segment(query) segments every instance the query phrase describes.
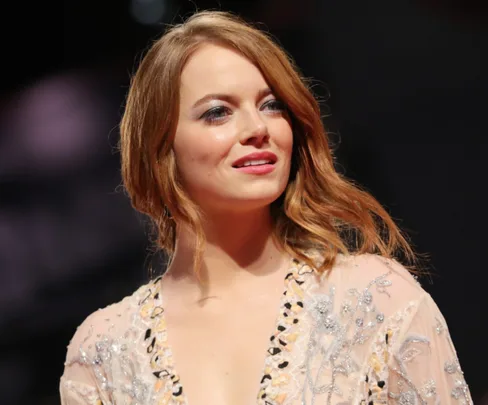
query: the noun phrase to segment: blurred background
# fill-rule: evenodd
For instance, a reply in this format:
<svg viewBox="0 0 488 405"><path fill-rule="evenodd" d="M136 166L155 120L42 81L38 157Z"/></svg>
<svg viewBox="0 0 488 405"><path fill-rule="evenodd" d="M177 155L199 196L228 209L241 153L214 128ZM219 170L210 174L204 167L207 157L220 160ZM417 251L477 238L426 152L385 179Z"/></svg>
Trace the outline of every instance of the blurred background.
<svg viewBox="0 0 488 405"><path fill-rule="evenodd" d="M73 0L60 4L18 2L4 6L2 14L2 72L0 103L0 372L1 404L59 405L58 385L68 344L77 326L93 311L119 300L148 279L148 266L160 260L152 255L143 218L133 211L120 185L119 158L116 152L118 129L129 79L145 49L162 31L166 23L176 23L196 9L217 9L235 12L269 30L295 59L303 74L314 79L314 90L324 101L324 122L336 144L340 170L369 189L409 234L418 251L430 253L432 278L421 280L444 314L476 405L488 404L487 289L487 265L484 249L488 249L486 197L488 141L486 137L487 104L488 10L486 3L467 0L399 0L393 1L326 0L194 1L176 0Z"/></svg>

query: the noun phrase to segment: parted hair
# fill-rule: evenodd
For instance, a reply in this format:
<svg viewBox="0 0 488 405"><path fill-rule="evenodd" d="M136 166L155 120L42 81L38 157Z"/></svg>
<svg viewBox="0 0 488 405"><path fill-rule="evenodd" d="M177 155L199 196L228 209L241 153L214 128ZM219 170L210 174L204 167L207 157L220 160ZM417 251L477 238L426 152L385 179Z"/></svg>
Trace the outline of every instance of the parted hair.
<svg viewBox="0 0 488 405"><path fill-rule="evenodd" d="M124 187L135 209L149 217L156 232L156 245L171 257L175 247L177 223L184 223L196 233L195 269L199 268L205 245L205 236L202 224L203 214L195 202L191 200L180 180L172 147L179 114L180 81L183 68L190 57L202 45L211 43L227 47L240 53L258 68L277 98L285 104L292 123L293 135L293 151L290 177L285 192L270 206L274 227L274 238L282 249L322 271L332 266L338 253L348 254L373 253L391 258L400 256L410 261L416 258L406 238L388 213L372 195L336 170L327 132L322 121L320 106L308 80L304 78L292 59L269 33L230 13L218 11L199 11L180 24L172 25L149 47L132 77L120 126L121 173ZM319 251L324 260L320 265L312 262L307 253L310 249Z"/></svg>

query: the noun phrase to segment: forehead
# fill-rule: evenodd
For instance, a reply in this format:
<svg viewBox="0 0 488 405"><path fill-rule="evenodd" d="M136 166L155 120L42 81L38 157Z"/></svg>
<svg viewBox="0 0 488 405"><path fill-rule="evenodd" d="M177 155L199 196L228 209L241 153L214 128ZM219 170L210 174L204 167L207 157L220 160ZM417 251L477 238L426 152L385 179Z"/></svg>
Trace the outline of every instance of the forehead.
<svg viewBox="0 0 488 405"><path fill-rule="evenodd" d="M211 44L205 44L197 50L189 59L182 72L181 79L181 88L182 96L187 95L201 96L207 93L223 91L227 92L236 91L243 91L253 89L257 87L266 87L266 82L259 69L245 57L237 52L222 46Z"/></svg>

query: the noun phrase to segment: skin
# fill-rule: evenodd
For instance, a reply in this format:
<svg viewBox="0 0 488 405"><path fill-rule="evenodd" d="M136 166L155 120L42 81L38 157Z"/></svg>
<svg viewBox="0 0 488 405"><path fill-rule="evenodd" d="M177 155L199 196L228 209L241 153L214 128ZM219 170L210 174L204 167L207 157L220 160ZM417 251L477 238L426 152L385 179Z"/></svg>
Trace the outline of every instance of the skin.
<svg viewBox="0 0 488 405"><path fill-rule="evenodd" d="M176 156L177 165L187 192L211 217L224 213L238 214L265 208L283 192L288 181L292 146L292 131L283 105L272 93L259 70L242 56L228 49L212 45L207 45L195 53L182 73L180 111L173 149ZM265 177L240 173L231 166L234 160L255 151L269 151L278 155L277 169ZM220 94L219 98L206 99L212 94Z"/></svg>
<svg viewBox="0 0 488 405"><path fill-rule="evenodd" d="M228 290L229 275L233 278L244 269L248 273L267 274L272 269L276 269L276 261L267 265L270 257L275 257L279 263L281 254L271 240L270 204L282 194L288 182L290 172L293 137L290 121L280 101L276 100L259 70L243 56L229 49L207 43L192 55L182 72L180 96L180 110L173 148L180 176L186 190L204 212L206 219L204 226L207 242L201 273L205 279L205 289L218 289L221 294ZM191 231L183 226L179 226L174 258L169 270L175 277L183 275L191 279L194 236ZM235 160L258 150L274 152L278 158L273 172L266 175L252 175L238 171L232 165ZM210 94L221 94L220 98L199 102Z"/></svg>
<svg viewBox="0 0 488 405"><path fill-rule="evenodd" d="M172 348L176 366L189 404L244 405L255 403L269 339L274 329L284 285L284 280L290 259L277 247L272 238L270 206L285 190L289 177L293 144L291 124L282 104L270 91L259 69L238 53L221 46L205 44L192 55L182 72L180 96L180 113L173 147L179 172L186 190L205 213L204 228L207 240L201 269L202 283L193 274L194 233L178 223L175 254L161 285L164 300L169 343ZM256 151L271 151L278 157L274 172L264 175L253 175L240 172L231 166L236 159ZM221 94L218 98L200 100L210 94Z"/></svg>

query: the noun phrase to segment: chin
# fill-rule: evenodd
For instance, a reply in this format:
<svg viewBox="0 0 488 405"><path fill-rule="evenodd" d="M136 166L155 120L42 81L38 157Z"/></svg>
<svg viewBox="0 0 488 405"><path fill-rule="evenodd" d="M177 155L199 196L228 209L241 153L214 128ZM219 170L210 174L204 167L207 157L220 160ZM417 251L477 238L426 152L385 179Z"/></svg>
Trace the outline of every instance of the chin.
<svg viewBox="0 0 488 405"><path fill-rule="evenodd" d="M279 198L282 194L284 190L279 189L272 193L271 192L261 193L251 193L235 198L238 202L235 202L232 204L235 208L236 204L240 208L238 209L246 211L268 207Z"/></svg>
<svg viewBox="0 0 488 405"><path fill-rule="evenodd" d="M223 189L215 189L199 190L198 196L194 196L194 200L200 207L206 211L235 212L248 212L254 210L259 210L268 207L282 195L286 189L286 183L273 181L266 184L249 184L238 187L234 184L230 187Z"/></svg>

